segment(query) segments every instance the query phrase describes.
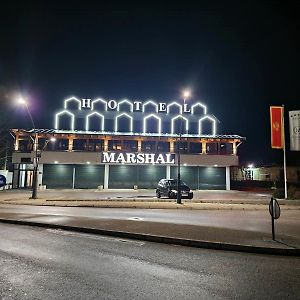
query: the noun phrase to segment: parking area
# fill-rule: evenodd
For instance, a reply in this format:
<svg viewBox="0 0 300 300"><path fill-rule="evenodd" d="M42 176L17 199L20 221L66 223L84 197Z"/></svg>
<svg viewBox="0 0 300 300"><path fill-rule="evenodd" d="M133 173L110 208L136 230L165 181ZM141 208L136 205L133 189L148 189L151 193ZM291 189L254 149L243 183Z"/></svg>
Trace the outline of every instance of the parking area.
<svg viewBox="0 0 300 300"><path fill-rule="evenodd" d="M44 199L73 200L106 200L115 199L123 200L138 199L141 201L158 201L155 195L155 189L140 189L136 190L130 189L113 189L105 190L83 189L50 189L46 190L42 190L38 191L38 197ZM245 200L252 201L264 201L269 200L271 196L271 192L252 192L238 191L230 190L232 191L206 190L207 191L199 190L194 190L194 198L187 201L241 201ZM31 190L22 190L18 189L16 190L10 190L0 191L0 200L9 200L30 197L31 193ZM161 198L159 201L174 201L174 199Z"/></svg>

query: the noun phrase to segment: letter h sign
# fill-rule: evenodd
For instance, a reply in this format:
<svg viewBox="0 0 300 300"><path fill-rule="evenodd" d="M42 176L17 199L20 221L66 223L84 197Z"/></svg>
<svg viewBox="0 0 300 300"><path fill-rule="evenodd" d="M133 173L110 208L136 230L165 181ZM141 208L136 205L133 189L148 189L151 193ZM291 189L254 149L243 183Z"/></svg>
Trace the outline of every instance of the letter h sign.
<svg viewBox="0 0 300 300"><path fill-rule="evenodd" d="M85 99L81 99L81 107L84 108L91 108L91 99L87 98L83 98Z"/></svg>

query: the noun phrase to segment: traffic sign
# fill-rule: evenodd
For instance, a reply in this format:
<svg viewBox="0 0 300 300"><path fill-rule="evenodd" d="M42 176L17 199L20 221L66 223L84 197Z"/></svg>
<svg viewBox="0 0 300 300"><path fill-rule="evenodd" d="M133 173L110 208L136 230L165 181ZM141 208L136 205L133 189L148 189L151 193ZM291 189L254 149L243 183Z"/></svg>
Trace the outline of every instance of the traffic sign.
<svg viewBox="0 0 300 300"><path fill-rule="evenodd" d="M269 204L269 212L271 216L272 232L272 238L275 242L275 224L274 220L279 218L280 216L280 207L278 201L272 197Z"/></svg>
<svg viewBox="0 0 300 300"><path fill-rule="evenodd" d="M278 201L276 199L272 198L269 204L269 212L272 218L277 219L280 217L280 207Z"/></svg>
<svg viewBox="0 0 300 300"><path fill-rule="evenodd" d="M0 188L6 185L6 177L4 175L0 175Z"/></svg>

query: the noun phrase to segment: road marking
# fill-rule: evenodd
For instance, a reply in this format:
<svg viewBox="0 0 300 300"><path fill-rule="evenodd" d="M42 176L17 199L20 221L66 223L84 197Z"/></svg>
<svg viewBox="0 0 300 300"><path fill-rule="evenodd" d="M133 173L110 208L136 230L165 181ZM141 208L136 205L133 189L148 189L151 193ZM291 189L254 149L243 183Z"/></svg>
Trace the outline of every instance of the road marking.
<svg viewBox="0 0 300 300"><path fill-rule="evenodd" d="M129 218L129 220L138 221L142 221L143 219L144 218L136 217L133 217Z"/></svg>

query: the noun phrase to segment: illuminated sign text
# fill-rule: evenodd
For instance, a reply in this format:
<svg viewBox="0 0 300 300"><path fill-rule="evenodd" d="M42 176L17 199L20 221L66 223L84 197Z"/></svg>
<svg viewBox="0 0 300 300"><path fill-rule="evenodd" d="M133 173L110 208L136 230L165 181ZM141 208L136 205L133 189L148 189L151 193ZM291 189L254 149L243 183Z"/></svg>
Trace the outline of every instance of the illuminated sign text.
<svg viewBox="0 0 300 300"><path fill-rule="evenodd" d="M166 153L166 154L143 153L130 153L106 152L102 152L101 157L101 162L104 163L130 164L174 164L175 162L175 154Z"/></svg>

